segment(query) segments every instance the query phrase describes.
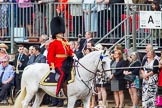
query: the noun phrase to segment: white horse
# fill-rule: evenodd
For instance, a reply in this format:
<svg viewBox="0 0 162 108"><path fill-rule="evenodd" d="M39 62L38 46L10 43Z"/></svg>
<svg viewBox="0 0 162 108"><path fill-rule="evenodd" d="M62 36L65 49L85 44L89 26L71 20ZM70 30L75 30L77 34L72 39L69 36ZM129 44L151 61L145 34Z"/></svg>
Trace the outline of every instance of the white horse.
<svg viewBox="0 0 162 108"><path fill-rule="evenodd" d="M102 52L104 51L95 51L90 53L81 59L80 58L79 62L74 63L79 65L75 68L78 68L75 70L76 76L75 74L74 82L67 85L67 86L68 108L74 108L75 101L80 98L83 102L84 106L84 108L90 108L90 100L92 93L92 79L94 79L96 71L98 70L103 72L105 71L109 73L111 72L107 71L110 69L110 63L111 61L109 57ZM48 64L40 63L37 63L30 65L25 68L22 76L21 85L21 92L17 98L15 103L14 108L26 108L28 107L28 103L30 102L34 95L36 95L36 97L33 105L32 108L39 108L40 105L45 94L46 93L52 96L55 96L56 86L43 86L39 84L42 79L49 70L49 68Z"/></svg>

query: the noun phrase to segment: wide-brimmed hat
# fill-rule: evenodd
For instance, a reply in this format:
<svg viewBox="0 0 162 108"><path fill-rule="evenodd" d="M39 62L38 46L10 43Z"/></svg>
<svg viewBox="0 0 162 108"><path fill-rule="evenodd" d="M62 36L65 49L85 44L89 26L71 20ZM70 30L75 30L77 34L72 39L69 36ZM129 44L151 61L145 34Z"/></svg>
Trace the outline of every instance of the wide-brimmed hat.
<svg viewBox="0 0 162 108"><path fill-rule="evenodd" d="M8 49L8 46L6 44L2 43L0 44L0 48L3 48Z"/></svg>
<svg viewBox="0 0 162 108"><path fill-rule="evenodd" d="M94 46L96 47L91 47L94 49L100 51L98 50L103 50L103 46L101 44L97 44L97 45Z"/></svg>

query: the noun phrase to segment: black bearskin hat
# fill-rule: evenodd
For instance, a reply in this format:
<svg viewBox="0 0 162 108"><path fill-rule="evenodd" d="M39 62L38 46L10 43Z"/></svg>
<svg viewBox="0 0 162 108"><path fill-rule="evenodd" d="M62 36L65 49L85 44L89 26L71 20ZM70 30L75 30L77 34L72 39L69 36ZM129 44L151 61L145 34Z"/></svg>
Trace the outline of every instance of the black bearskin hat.
<svg viewBox="0 0 162 108"><path fill-rule="evenodd" d="M65 26L64 19L61 17L57 16L57 17L52 18L50 25L51 29L51 34L53 39L56 39L56 34L61 33L65 33Z"/></svg>

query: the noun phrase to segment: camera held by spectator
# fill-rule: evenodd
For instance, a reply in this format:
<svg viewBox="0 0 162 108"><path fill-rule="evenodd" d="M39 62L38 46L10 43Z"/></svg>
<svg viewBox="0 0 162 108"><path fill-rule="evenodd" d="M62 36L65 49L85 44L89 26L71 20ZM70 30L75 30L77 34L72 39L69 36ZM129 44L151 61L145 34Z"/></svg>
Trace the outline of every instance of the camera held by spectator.
<svg viewBox="0 0 162 108"><path fill-rule="evenodd" d="M80 34L78 34L78 38L82 38L83 36Z"/></svg>

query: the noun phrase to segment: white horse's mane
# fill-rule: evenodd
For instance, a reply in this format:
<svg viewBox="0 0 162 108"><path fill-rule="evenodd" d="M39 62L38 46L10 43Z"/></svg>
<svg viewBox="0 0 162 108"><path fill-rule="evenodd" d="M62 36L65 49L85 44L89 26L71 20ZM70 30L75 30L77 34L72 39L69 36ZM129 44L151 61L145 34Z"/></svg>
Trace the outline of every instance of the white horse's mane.
<svg viewBox="0 0 162 108"><path fill-rule="evenodd" d="M97 55L99 55L104 51L100 50L102 51L93 51L86 55L82 58L80 59L82 62L83 59L88 60L86 59L92 58Z"/></svg>

